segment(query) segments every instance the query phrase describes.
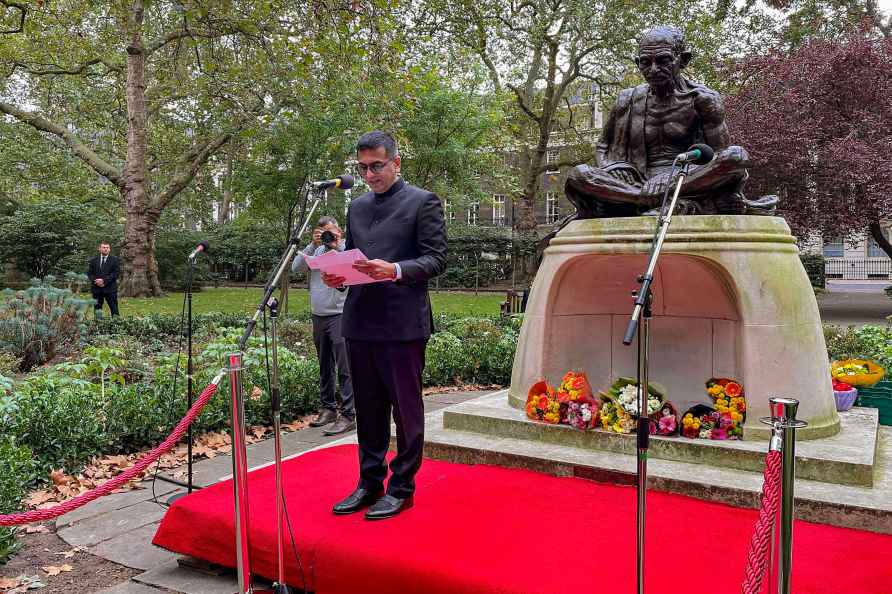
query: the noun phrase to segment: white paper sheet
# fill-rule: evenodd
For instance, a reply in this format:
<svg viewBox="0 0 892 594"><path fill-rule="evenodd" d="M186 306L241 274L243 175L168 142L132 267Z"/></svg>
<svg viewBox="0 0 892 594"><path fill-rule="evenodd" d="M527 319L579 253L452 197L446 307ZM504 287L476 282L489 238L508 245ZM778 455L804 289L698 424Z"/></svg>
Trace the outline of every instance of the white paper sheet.
<svg viewBox="0 0 892 594"><path fill-rule="evenodd" d="M331 250L317 257L305 256L306 263L309 268L330 274L345 277L344 285L355 285L379 282L371 277L353 268L353 263L369 259L358 249L342 251Z"/></svg>

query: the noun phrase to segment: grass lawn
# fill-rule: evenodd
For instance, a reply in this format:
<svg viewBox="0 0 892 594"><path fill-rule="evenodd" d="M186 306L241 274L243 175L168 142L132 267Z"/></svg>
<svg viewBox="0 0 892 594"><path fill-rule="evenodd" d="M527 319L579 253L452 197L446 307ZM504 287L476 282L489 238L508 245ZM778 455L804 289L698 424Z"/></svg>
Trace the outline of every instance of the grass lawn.
<svg viewBox="0 0 892 594"><path fill-rule="evenodd" d="M193 294L193 313L219 312L243 312L249 314L254 312L262 295L262 288L209 288ZM499 303L504 300L504 293L480 293L477 297L472 293L440 292L430 292L434 313L446 313L473 316L478 315L497 315L499 311ZM120 313L124 316L137 316L152 313L180 314L183 303L183 293L170 293L160 298L120 298ZM308 293L306 289L292 287L289 291L289 308L293 312L308 308Z"/></svg>

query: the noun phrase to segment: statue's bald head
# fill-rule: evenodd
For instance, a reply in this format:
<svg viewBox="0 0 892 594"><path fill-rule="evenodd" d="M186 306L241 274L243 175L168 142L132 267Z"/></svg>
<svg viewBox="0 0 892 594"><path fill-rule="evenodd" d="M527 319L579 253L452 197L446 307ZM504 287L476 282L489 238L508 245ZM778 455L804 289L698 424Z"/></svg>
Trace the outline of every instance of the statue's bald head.
<svg viewBox="0 0 892 594"><path fill-rule="evenodd" d="M656 46L670 46L677 55L691 54L687 49L683 31L673 26L660 25L652 28L646 31L639 40L639 49Z"/></svg>

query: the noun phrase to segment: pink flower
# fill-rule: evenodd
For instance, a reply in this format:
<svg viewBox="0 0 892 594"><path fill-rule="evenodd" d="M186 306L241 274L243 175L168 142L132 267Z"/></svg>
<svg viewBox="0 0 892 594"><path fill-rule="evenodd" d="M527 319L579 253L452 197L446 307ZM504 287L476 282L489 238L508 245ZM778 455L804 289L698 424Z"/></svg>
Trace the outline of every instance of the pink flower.
<svg viewBox="0 0 892 594"><path fill-rule="evenodd" d="M728 439L728 435L726 429L714 428L711 433L711 438L715 440L724 440Z"/></svg>

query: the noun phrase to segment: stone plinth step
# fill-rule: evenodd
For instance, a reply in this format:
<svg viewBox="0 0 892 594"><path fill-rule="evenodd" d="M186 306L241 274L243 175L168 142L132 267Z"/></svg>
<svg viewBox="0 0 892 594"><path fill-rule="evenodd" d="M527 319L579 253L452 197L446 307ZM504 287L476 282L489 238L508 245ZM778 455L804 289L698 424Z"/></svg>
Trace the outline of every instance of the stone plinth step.
<svg viewBox="0 0 892 594"><path fill-rule="evenodd" d="M494 438L509 438L529 441L540 446L559 445L585 450L633 455L636 450L636 436L599 431L580 431L565 425L550 425L529 420L523 411L509 405L507 391L501 391L449 407L444 411L443 424L446 429L482 434ZM869 487L873 485L879 423L877 409L855 408L840 415L841 431L833 437L797 442L797 478L831 483ZM728 469L762 472L768 440L722 441L653 436L650 443L650 459L670 460Z"/></svg>
<svg viewBox="0 0 892 594"><path fill-rule="evenodd" d="M469 464L486 464L527 469L559 476L572 476L616 484L634 485L636 481L636 456L632 453L616 452L474 431L460 431L444 426L444 419L455 409L467 411L462 404L426 415L425 456ZM803 520L892 534L892 477L886 462L892 449L892 428L881 427L876 441L879 454L875 459L873 487L859 486L800 479L796 481L796 517ZM680 494L741 507L758 508L763 480L761 472L707 464L650 457L648 465L648 484L650 489Z"/></svg>

